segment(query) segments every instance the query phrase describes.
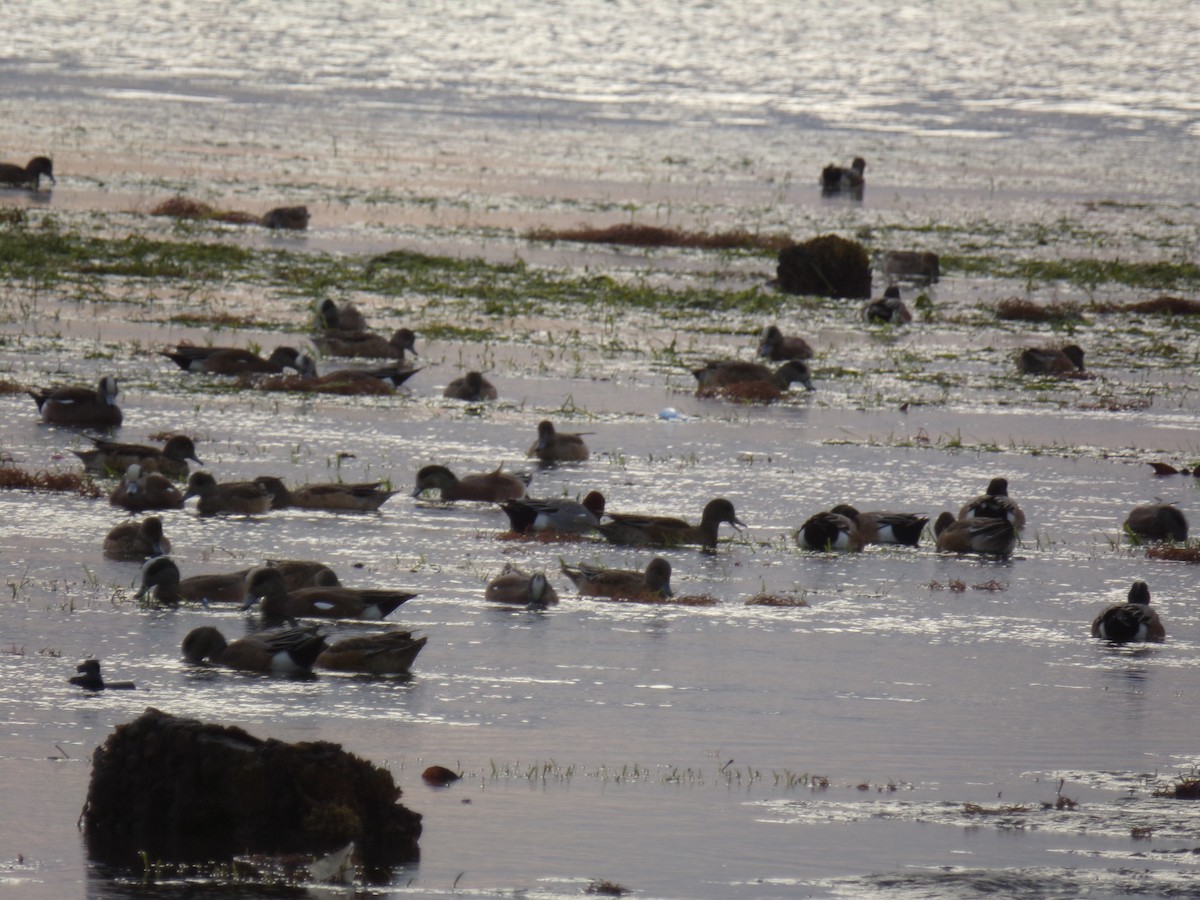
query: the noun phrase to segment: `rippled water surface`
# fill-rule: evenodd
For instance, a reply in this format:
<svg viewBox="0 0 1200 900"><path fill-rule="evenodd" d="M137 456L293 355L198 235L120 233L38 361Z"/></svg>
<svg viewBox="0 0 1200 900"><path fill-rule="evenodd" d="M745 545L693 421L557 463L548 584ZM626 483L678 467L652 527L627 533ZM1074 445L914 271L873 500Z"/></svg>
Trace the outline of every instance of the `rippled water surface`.
<svg viewBox="0 0 1200 900"><path fill-rule="evenodd" d="M155 349L182 340L269 346L303 340L313 297L251 284L0 285L0 369L27 386L121 376L125 441L172 429L194 434L207 468L224 481L275 473L291 483L387 478L402 491L375 516L288 512L200 520L191 509L163 515L183 575L234 570L274 557L323 559L351 586L395 586L420 592L392 618L430 638L409 679L271 679L182 664L178 642L199 623L241 635L254 621L231 609L146 609L132 601L138 567L100 556L101 537L122 517L102 500L0 491L0 552L7 586L0 616L0 768L7 806L0 830L0 885L21 896L145 896L139 877L90 867L76 828L93 748L148 705L288 740L329 739L392 770L424 824L421 859L368 896L578 896L604 878L651 898L1191 896L1199 888L1200 812L1151 794L1197 763L1196 696L1200 643L1195 566L1150 560L1119 533L1129 508L1161 497L1194 517L1197 478L1153 478L1146 461L1196 462L1200 335L1186 319L1092 315L1066 328L996 322L988 307L1000 298L1121 303L1162 292L1112 281L1043 283L956 271L926 291L931 305L908 330L863 329L851 305L779 302L778 321L815 344L817 391L762 408L694 398L688 366L711 356L749 355L763 315L679 309L670 315L584 306L500 312L431 294L351 296L380 331L414 326L424 368L393 398L302 397L246 391L180 372ZM529 227L625 222L844 235L948 254L1196 263L1200 76L1193 9L1145 3L935 5L609 2L523 3L49 3L18 0L0 46L0 149L5 160L52 154L59 180L53 192L2 194L38 225L325 253L413 248L602 275L645 285L754 290L774 274L770 258L530 242ZM649 553L602 544L499 541L506 520L497 508L408 497L416 468L436 460L461 473L528 466L524 453L543 417L588 434L590 462L533 472L534 497L603 491L612 509L697 516L708 497L727 496L749 527L709 553L669 550L677 593L715 597L715 607L643 607L578 599L557 567L565 560L642 569ZM1016 555L1003 561L937 555L929 545L837 556L797 551L790 534L811 513L839 502L936 514L978 494L993 475L1006 475L1030 522ZM143 213L176 191L238 209L307 202L314 220L305 236L274 236L236 226L183 231ZM1 394L0 449L26 468L72 471L79 434L37 424L30 399ZM1087 637L1092 616L1146 579L1169 632L1163 645L1113 648ZM508 560L548 571L564 601L543 613L484 604L483 586ZM1029 384L1011 373L1017 347L1071 338L1086 346L1093 379ZM821 165L868 157L864 201L821 200L814 183ZM503 399L483 408L440 399L442 385L473 365L488 371ZM87 654L139 690L82 697L65 680ZM209 331L183 318L199 310L243 314L270 326ZM434 791L418 777L433 762L463 771L461 783ZM808 601L790 609L745 605L763 591Z"/></svg>

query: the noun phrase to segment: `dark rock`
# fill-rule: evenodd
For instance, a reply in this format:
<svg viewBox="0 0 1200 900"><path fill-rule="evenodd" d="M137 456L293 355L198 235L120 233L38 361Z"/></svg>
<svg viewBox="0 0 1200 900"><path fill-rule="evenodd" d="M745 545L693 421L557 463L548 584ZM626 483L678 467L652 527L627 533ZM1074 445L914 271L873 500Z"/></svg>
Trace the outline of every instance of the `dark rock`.
<svg viewBox="0 0 1200 900"><path fill-rule="evenodd" d="M261 217L261 224L269 229L305 230L309 222L309 213L306 206L295 206L293 207L282 207L271 209Z"/></svg>
<svg viewBox="0 0 1200 900"><path fill-rule="evenodd" d="M91 779L83 819L90 859L118 865L134 865L143 853L153 861L228 861L238 854L330 853L353 840L365 866L372 868L397 865L418 859L422 817L396 802L401 794L390 773L327 742L288 743L257 738L238 728L204 723L148 708L137 720L119 726L93 754Z"/></svg>
<svg viewBox="0 0 1200 900"><path fill-rule="evenodd" d="M780 289L789 294L824 296L836 298L869 299L871 294L871 276L869 256L862 245L835 235L824 235L784 249L779 253L777 271Z"/></svg>
<svg viewBox="0 0 1200 900"><path fill-rule="evenodd" d="M423 781L432 786L444 786L460 779L461 775L446 767L438 765L433 765L425 769L422 774Z"/></svg>
<svg viewBox="0 0 1200 900"><path fill-rule="evenodd" d="M889 251L883 255L883 269L884 273L895 278L906 278L928 283L938 282L940 275L940 259L936 253L917 251Z"/></svg>

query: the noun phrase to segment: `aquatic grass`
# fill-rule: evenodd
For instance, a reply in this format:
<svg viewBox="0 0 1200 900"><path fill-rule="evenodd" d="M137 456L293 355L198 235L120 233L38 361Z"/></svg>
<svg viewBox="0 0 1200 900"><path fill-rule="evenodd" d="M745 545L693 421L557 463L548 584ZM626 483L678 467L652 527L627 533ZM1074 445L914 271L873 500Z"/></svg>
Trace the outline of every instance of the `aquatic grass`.
<svg viewBox="0 0 1200 900"><path fill-rule="evenodd" d="M0 489L70 493L89 499L96 499L105 495L100 487L89 477L71 473L54 473L43 470L31 472L19 468L11 464L0 464Z"/></svg>
<svg viewBox="0 0 1200 900"><path fill-rule="evenodd" d="M1073 259L1016 259L993 256L977 256L942 254L940 259L943 270L969 275L1016 279L1030 284L1054 282L1065 282L1091 291L1102 285L1114 284L1134 288L1165 290L1200 287L1200 265L1191 262L1153 261L1130 261L1081 258Z"/></svg>
<svg viewBox="0 0 1200 900"><path fill-rule="evenodd" d="M530 240L553 242L564 241L613 244L646 248L669 247L714 250L751 250L774 254L794 243L790 237L782 233L762 234L739 229L717 232L689 231L673 228L625 223L604 227L590 227L571 229L536 228L526 233L525 237Z"/></svg>

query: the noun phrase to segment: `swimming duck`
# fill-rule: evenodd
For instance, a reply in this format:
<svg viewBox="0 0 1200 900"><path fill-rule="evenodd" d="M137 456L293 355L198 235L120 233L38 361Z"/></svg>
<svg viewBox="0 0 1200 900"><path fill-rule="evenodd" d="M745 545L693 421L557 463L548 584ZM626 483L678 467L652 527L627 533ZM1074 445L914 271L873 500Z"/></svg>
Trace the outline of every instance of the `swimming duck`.
<svg viewBox="0 0 1200 900"><path fill-rule="evenodd" d="M510 521L512 531L522 533L550 531L570 534L585 533L596 529L604 512L605 499L599 491L590 491L581 502L563 498L549 500L528 498L505 501L500 504Z"/></svg>
<svg viewBox="0 0 1200 900"><path fill-rule="evenodd" d="M177 604L183 599L180 593L180 572L174 561L164 555L149 560L143 565L140 575L142 584L134 597L135 601L151 595L157 602L167 604Z"/></svg>
<svg viewBox="0 0 1200 900"><path fill-rule="evenodd" d="M265 359L249 350L227 347L203 347L181 344L172 351L160 352L186 371L231 376L258 374L281 374L285 368L289 368L306 377L317 375L311 358L291 347L279 346Z"/></svg>
<svg viewBox="0 0 1200 900"><path fill-rule="evenodd" d="M177 487L165 476L157 472L142 472L140 465L135 463L128 467L121 481L109 497L109 504L122 507L133 512L141 512L149 510L178 509L182 507L184 497Z"/></svg>
<svg viewBox="0 0 1200 900"><path fill-rule="evenodd" d="M265 630L229 643L215 627L203 626L190 631L182 643L182 654L189 663L199 664L206 661L230 668L252 671L297 674L308 673L327 644L316 626Z"/></svg>
<svg viewBox="0 0 1200 900"><path fill-rule="evenodd" d="M692 370L698 384L698 392L724 388L746 382L766 382L781 391L787 391L792 383L799 382L809 391L814 390L809 367L803 361L794 359L784 362L775 372L761 364L737 360L709 360L702 369Z"/></svg>
<svg viewBox="0 0 1200 900"><path fill-rule="evenodd" d="M1182 542L1187 540L1189 526L1185 515L1172 503L1157 503L1137 506L1129 514L1123 525L1126 531L1141 540Z"/></svg>
<svg viewBox="0 0 1200 900"><path fill-rule="evenodd" d="M776 325L772 324L765 327L760 339L757 355L775 361L784 361L794 359L810 359L814 354L812 348L804 339L798 336L785 336Z"/></svg>
<svg viewBox="0 0 1200 900"><path fill-rule="evenodd" d="M388 340L378 334L366 331L355 332L347 331L328 332L313 338L313 342L322 352L333 356L365 358L395 358L404 363L406 352L411 352L415 357L419 355L415 349L415 334L410 329L400 328Z"/></svg>
<svg viewBox="0 0 1200 900"><path fill-rule="evenodd" d="M1040 374L1065 375L1084 373L1084 351L1077 345L1071 344L1060 348L1027 348L1022 350L1017 358L1017 368L1023 374Z"/></svg>
<svg viewBox="0 0 1200 900"><path fill-rule="evenodd" d="M428 465L418 471L412 497L419 497L424 491L434 489L439 490L443 501L463 500L493 502L522 498L530 479L529 474L524 472L512 474L501 472L500 465L493 472L456 477L447 467L439 465Z"/></svg>
<svg viewBox="0 0 1200 900"><path fill-rule="evenodd" d="M1005 556L1010 555L1016 546L1018 529L1008 518L983 518L979 517L955 519L951 512L943 512L934 523L937 550L949 552L972 552Z"/></svg>
<svg viewBox="0 0 1200 900"><path fill-rule="evenodd" d="M194 575L180 580L179 593L183 599L201 603L235 603L244 604L247 596L246 581L251 569L247 568L235 572ZM321 564L302 561L268 561L268 565L279 572L288 591L298 590L309 587L331 587L340 585L336 575L331 569Z"/></svg>
<svg viewBox="0 0 1200 900"><path fill-rule="evenodd" d="M254 382L254 386L264 390L284 390L307 391L345 395L373 395L390 394L423 369L396 365L367 369L340 369L321 375L316 374L316 366L302 353L298 359L298 365L312 373L307 375L283 375Z"/></svg>
<svg viewBox="0 0 1200 900"><path fill-rule="evenodd" d="M185 435L172 435L161 448L134 444L119 443L88 436L94 447L90 450L71 450L82 461L86 470L103 473L110 472L125 472L130 465L138 465L143 472L157 472L174 479L186 477L188 473L188 461L204 464L197 457L193 440Z"/></svg>
<svg viewBox="0 0 1200 900"><path fill-rule="evenodd" d="M969 501L960 508L959 519L976 518L1000 518L1008 520L1018 531L1025 526L1025 516L1019 505L1008 496L1008 483L1006 478L998 477L990 481L984 494Z"/></svg>
<svg viewBox="0 0 1200 900"><path fill-rule="evenodd" d="M43 156L35 156L24 167L11 163L0 163L0 185L15 187L22 187L29 186L35 191L40 189L40 177L44 175L49 179L51 183L56 183L53 173L53 164L50 158Z"/></svg>
<svg viewBox="0 0 1200 900"><path fill-rule="evenodd" d="M877 511L861 512L849 504L840 504L831 508L830 512L844 516L854 522L861 537L866 544L900 544L918 547L921 534L929 518L913 514Z"/></svg>
<svg viewBox="0 0 1200 900"><path fill-rule="evenodd" d="M171 544L164 534L162 520L156 516L150 516L140 522L127 522L119 524L109 531L103 543L103 556L114 560L143 561L148 558L162 556L171 552Z"/></svg>
<svg viewBox="0 0 1200 900"><path fill-rule="evenodd" d="M103 376L95 389L75 386L39 391L30 391L29 395L34 399L44 423L80 427L95 427L108 428L120 426L123 419L122 412L115 402L119 390L116 378L112 376Z"/></svg>
<svg viewBox="0 0 1200 900"><path fill-rule="evenodd" d="M557 593L549 583L544 572L526 573L512 563L507 563L501 573L488 582L485 592L485 599L491 602L522 605L538 608L557 604L559 600Z"/></svg>
<svg viewBox="0 0 1200 900"><path fill-rule="evenodd" d="M259 476L254 480L265 487L271 495L271 509L297 508L336 511L374 511L399 491L383 490L383 482L308 484L289 490L279 478L271 476Z"/></svg>
<svg viewBox="0 0 1200 900"><path fill-rule="evenodd" d="M247 609L260 601L263 618L269 621L291 621L307 617L381 619L418 594L402 591L378 589L355 589L338 586L304 588L289 592L280 573L272 567L263 566L251 570L246 579L246 601L243 608Z"/></svg>
<svg viewBox="0 0 1200 900"><path fill-rule="evenodd" d="M446 386L442 396L446 398L474 402L498 399L498 392L494 385L479 372L475 371L470 371L463 376L453 380Z"/></svg>
<svg viewBox="0 0 1200 900"><path fill-rule="evenodd" d="M736 529L746 526L736 516L733 505L728 499L716 498L708 502L704 508L700 524L692 525L680 518L606 512L598 530L609 542L627 545L660 546L698 545L706 549L715 549L720 523L729 523Z"/></svg>
<svg viewBox="0 0 1200 900"><path fill-rule="evenodd" d="M797 545L804 549L826 552L831 551L845 551L856 552L861 551L864 545L864 540L855 522L849 517L833 512L826 511L815 514L805 521L793 535Z"/></svg>
<svg viewBox="0 0 1200 900"><path fill-rule="evenodd" d="M256 482L234 482L218 483L208 472L193 472L188 480L183 498L198 497L197 511L202 516L221 514L238 514L255 515L270 511L272 504L272 495L264 485Z"/></svg>
<svg viewBox="0 0 1200 900"><path fill-rule="evenodd" d="M110 690L130 690L135 689L135 684L129 681L113 682L106 682L101 674L100 662L92 657L79 663L76 670L78 674L69 678L69 683L91 691Z"/></svg>
<svg viewBox="0 0 1200 900"><path fill-rule="evenodd" d="M352 672L375 675L401 675L408 674L415 659L427 642L427 637L413 637L410 631L397 630L342 639L326 647L316 659L315 667L342 672Z"/></svg>
<svg viewBox="0 0 1200 900"><path fill-rule="evenodd" d="M869 324L884 324L899 325L911 323L913 316L901 298L899 286L891 285L886 289L882 298L868 302L862 309L862 319Z"/></svg>
<svg viewBox="0 0 1200 900"><path fill-rule="evenodd" d="M368 325L360 310L352 303L337 304L331 299L327 298L322 300L318 306L318 314L321 326L328 331L359 332L368 332Z"/></svg>
<svg viewBox="0 0 1200 900"><path fill-rule="evenodd" d="M562 572L574 583L581 595L603 597L611 599L655 602L671 597L673 593L670 584L672 569L670 563L662 557L654 557L642 572L604 568L583 563L569 566L564 562L560 564Z"/></svg>
<svg viewBox="0 0 1200 900"><path fill-rule="evenodd" d="M830 164L823 168L821 175L821 184L824 193L834 193L842 191L861 192L865 183L864 175L866 164L863 158L855 157L849 168Z"/></svg>
<svg viewBox="0 0 1200 900"><path fill-rule="evenodd" d="M1091 636L1118 643L1143 641L1158 642L1165 640L1165 629L1156 611L1150 607L1150 592L1146 582L1136 580L1131 587L1126 603L1112 606L1106 609L1095 618L1091 627Z"/></svg>
<svg viewBox="0 0 1200 900"><path fill-rule="evenodd" d="M538 438L529 449L527 456L537 457L542 464L553 464L561 462L573 462L586 461L591 455L581 433L567 433L557 432L552 422L548 420L542 420L538 425Z"/></svg>

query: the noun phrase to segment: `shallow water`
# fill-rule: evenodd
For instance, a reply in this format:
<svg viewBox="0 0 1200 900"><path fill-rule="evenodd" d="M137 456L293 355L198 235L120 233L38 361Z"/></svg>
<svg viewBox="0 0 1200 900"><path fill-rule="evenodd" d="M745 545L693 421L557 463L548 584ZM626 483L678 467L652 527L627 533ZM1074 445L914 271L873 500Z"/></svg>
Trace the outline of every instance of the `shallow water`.
<svg viewBox="0 0 1200 900"><path fill-rule="evenodd" d="M10 598L0 615L0 765L9 809L0 830L0 883L26 896L142 896L141 879L91 868L75 828L94 747L147 706L240 725L263 737L333 740L391 769L425 824L421 860L369 895L579 896L593 879L611 879L650 897L1039 897L1180 896L1195 892L1198 812L1150 794L1196 764L1195 689L1200 643L1193 567L1149 560L1119 538L1124 514L1157 496L1193 511L1196 478L1154 479L1147 460L1195 461L1199 336L1183 321L1091 319L1074 331L1097 378L1028 389L1010 374L1016 347L1066 337L1044 326L998 326L979 307L1026 289L1011 280L951 276L929 290L937 315L904 331L865 331L845 308L780 303L780 322L818 345L817 392L762 409L696 399L685 367L663 359L672 344L686 361L750 351L757 317L682 312L668 321L620 310L604 320L571 307L503 320L420 297L353 296L380 328L449 322L503 332L488 344L421 340L423 370L396 399L355 399L229 392L175 370L151 348L210 335L168 319L197 305L264 312L263 319L302 329L311 301L237 284L225 292L154 284L127 306L2 286L0 365L22 384L85 380L120 371L127 441L170 427L198 436L200 457L222 481L273 473L291 482L385 478L407 490L418 467L439 460L461 473L521 465L540 417L589 434L591 462L534 473L533 496L603 491L612 509L697 515L708 497L728 496L750 528L712 553L668 550L677 592L717 597L715 608L649 608L576 599L557 570L560 559L641 568L650 554L603 545L497 541L505 518L494 508L394 497L379 515L276 514L200 521L188 510L163 515L184 575L238 569L267 557L322 558L351 586L397 586L421 592L392 617L430 637L410 680L277 680L182 665L178 641L201 622L238 635L254 621L232 610L144 610L131 601L138 567L101 558L100 539L120 517L105 501L2 492L0 546ZM0 60L6 159L51 151L61 176L48 198L9 191L0 201L106 233L171 234L170 225L137 215L175 190L240 209L309 202L314 227L300 238L213 228L212 239L313 250L418 248L598 271L654 283L753 286L772 274L761 260L527 243L527 226L624 221L859 234L909 222L914 246L959 253L969 244L1031 255L1195 259L1197 62L1188 50L1189 11L1112 2L1049 14L997 2L966 13L850 6L577 3L400 7L385 15L369 4L93 5L85 15L25 2ZM790 534L808 514L842 501L935 514L977 494L994 474L1007 476L1030 521L1014 559L993 561L878 548L853 558L798 552ZM24 466L72 469L73 432L37 425L28 397L1 395L0 446ZM1170 635L1160 646L1111 648L1088 638L1089 620L1147 579ZM483 584L508 560L549 570L564 602L544 613L491 607L482 601ZM821 164L868 156L868 190L862 204L821 201L813 183ZM504 400L483 410L439 399L441 385L471 365L485 366ZM65 684L76 659L92 654L139 690L85 698ZM1153 293L1054 284L1031 287L1036 298L1133 300ZM432 762L463 770L462 783L433 791L418 776ZM213 332L217 342L273 344L300 334ZM804 597L804 608L745 607L763 590ZM944 222L959 229L945 239L915 227ZM660 421L665 406L690 418Z"/></svg>

